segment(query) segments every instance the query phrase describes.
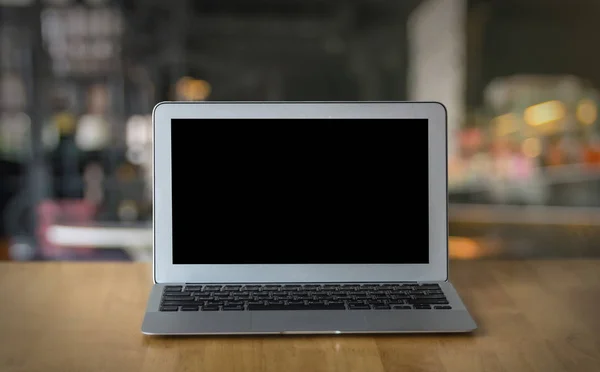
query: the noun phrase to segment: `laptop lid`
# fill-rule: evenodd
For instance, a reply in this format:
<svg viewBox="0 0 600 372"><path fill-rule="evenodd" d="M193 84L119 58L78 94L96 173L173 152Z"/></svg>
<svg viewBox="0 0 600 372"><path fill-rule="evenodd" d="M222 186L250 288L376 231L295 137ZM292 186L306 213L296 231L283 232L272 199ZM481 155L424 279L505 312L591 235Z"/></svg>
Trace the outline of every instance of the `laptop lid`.
<svg viewBox="0 0 600 372"><path fill-rule="evenodd" d="M204 103L164 102L154 108L154 282L216 282L223 283L276 282L340 282L447 281L447 194L446 111L440 103Z"/></svg>

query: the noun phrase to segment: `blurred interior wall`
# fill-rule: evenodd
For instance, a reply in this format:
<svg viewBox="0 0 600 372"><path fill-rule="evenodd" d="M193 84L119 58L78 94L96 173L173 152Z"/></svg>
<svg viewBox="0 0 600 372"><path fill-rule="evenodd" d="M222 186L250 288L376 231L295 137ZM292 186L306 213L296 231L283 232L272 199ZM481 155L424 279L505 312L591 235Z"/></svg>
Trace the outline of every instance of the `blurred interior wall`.
<svg viewBox="0 0 600 372"><path fill-rule="evenodd" d="M408 25L409 41L409 59L408 95L410 100L427 101L440 101L446 106L448 114L448 148L449 156L454 156L456 149L456 132L465 119L466 103L466 37L465 33L467 4L465 0L425 0L411 15Z"/></svg>

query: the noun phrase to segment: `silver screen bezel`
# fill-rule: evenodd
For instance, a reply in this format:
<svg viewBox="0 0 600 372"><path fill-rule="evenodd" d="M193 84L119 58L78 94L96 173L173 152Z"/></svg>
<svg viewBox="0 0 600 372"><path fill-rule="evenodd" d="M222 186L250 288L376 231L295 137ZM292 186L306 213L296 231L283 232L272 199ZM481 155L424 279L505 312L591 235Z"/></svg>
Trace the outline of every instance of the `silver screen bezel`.
<svg viewBox="0 0 600 372"><path fill-rule="evenodd" d="M154 244L153 275L155 283L183 282L206 283L322 282L376 282L399 281L448 281L447 190L447 116L445 106L436 102L420 102L304 103L222 102L163 102L156 105L153 111L153 186ZM171 120L187 118L210 119L249 119L264 118L299 119L322 118L406 119L415 118L428 119L429 197L429 263L425 264L238 264L174 265L172 255L172 214L171 195L172 191L171 152ZM399 230L399 244L407 247L418 242L418 237L410 237L410 228L402 227L405 231ZM200 240L186 243L188 249L202 249ZM378 247L364 247L365 254ZM250 241L246 249L253 249Z"/></svg>

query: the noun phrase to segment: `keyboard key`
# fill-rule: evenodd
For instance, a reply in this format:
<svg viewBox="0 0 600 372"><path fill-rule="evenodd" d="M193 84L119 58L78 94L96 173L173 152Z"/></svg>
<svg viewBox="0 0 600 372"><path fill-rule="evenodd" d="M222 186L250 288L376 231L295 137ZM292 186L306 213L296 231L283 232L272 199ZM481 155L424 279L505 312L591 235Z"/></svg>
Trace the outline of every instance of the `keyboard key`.
<svg viewBox="0 0 600 372"><path fill-rule="evenodd" d="M181 306L181 311L197 311L199 310L199 306Z"/></svg>
<svg viewBox="0 0 600 372"><path fill-rule="evenodd" d="M390 306L388 305L374 305L373 308L377 310L385 310L390 309Z"/></svg>
<svg viewBox="0 0 600 372"><path fill-rule="evenodd" d="M364 290L369 290L378 288L381 286L378 284L362 284L361 287Z"/></svg>
<svg viewBox="0 0 600 372"><path fill-rule="evenodd" d="M243 286L243 290L248 291L257 291L262 287L258 285L246 285L248 286Z"/></svg>
<svg viewBox="0 0 600 372"><path fill-rule="evenodd" d="M294 310L345 310L345 307L342 305L285 305L274 305L268 304L270 305L248 305L248 310L258 311L261 310L283 310L281 311L289 310L287 311Z"/></svg>
<svg viewBox="0 0 600 372"><path fill-rule="evenodd" d="M431 306L429 305L414 305L414 309L431 309Z"/></svg>
<svg viewBox="0 0 600 372"><path fill-rule="evenodd" d="M395 305L391 307L393 308L391 309L396 310L411 310L412 308L411 306L403 305Z"/></svg>
<svg viewBox="0 0 600 372"><path fill-rule="evenodd" d="M178 307L176 306L163 306L158 309L162 312L174 312L178 311Z"/></svg>
<svg viewBox="0 0 600 372"><path fill-rule="evenodd" d="M208 306L215 306L217 307L222 306L226 303L223 301L206 301L205 305Z"/></svg>
<svg viewBox="0 0 600 372"><path fill-rule="evenodd" d="M197 306L200 304L192 301L163 301L162 304L162 306Z"/></svg>
<svg viewBox="0 0 600 372"><path fill-rule="evenodd" d="M450 303L447 300L443 299L419 299L415 300L411 299L412 300L407 300L407 303L415 305L435 305L433 304L440 305L446 305Z"/></svg>
<svg viewBox="0 0 600 372"><path fill-rule="evenodd" d="M179 296L191 296L191 294L193 293L184 291L185 292L166 292L165 291L164 296L168 297Z"/></svg>
<svg viewBox="0 0 600 372"><path fill-rule="evenodd" d="M180 292L182 290L182 286L166 286L164 289L165 292Z"/></svg>
<svg viewBox="0 0 600 372"><path fill-rule="evenodd" d="M189 296L166 296L162 298L166 301L190 301L194 299L193 297Z"/></svg>
<svg viewBox="0 0 600 372"><path fill-rule="evenodd" d="M207 305L202 307L202 311L219 311L219 306L209 305Z"/></svg>
<svg viewBox="0 0 600 372"><path fill-rule="evenodd" d="M434 309L440 309L445 310L452 309L452 307L447 305L437 305L439 306L434 306Z"/></svg>
<svg viewBox="0 0 600 372"><path fill-rule="evenodd" d="M362 305L356 304L351 304L350 306L349 304L349 309L354 310L369 310L370 308L370 306L369 305L361 304Z"/></svg>
<svg viewBox="0 0 600 372"><path fill-rule="evenodd" d="M232 306L242 306L244 305L244 301L227 301L225 305Z"/></svg>
<svg viewBox="0 0 600 372"><path fill-rule="evenodd" d="M223 305L223 310L226 311L242 311L244 310L244 306L242 305L225 305L224 307Z"/></svg>
<svg viewBox="0 0 600 372"><path fill-rule="evenodd" d="M445 295L442 293L439 294L435 293L437 294L426 293L428 294L415 296L418 299L424 298L427 299L446 299Z"/></svg>
<svg viewBox="0 0 600 372"><path fill-rule="evenodd" d="M185 287L184 291L190 291L192 292L197 291L201 291L203 286L195 285L192 286L189 285Z"/></svg>
<svg viewBox="0 0 600 372"><path fill-rule="evenodd" d="M220 285L206 285L204 289L208 291L217 291L221 290L222 286Z"/></svg>
<svg viewBox="0 0 600 372"><path fill-rule="evenodd" d="M403 305L407 303L403 300L389 300L388 303L390 305Z"/></svg>

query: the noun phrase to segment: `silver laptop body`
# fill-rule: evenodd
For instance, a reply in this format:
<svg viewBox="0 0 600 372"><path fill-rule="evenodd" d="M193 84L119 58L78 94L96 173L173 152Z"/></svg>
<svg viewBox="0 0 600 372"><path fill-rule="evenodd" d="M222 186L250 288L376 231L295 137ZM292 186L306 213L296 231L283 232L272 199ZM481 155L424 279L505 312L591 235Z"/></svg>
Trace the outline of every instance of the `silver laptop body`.
<svg viewBox="0 0 600 372"><path fill-rule="evenodd" d="M154 176L154 236L153 285L142 326L144 335L290 334L398 333L421 332L470 332L477 327L448 278L447 185L447 116L443 104L429 102L352 103L301 103L163 102L153 110Z"/></svg>

